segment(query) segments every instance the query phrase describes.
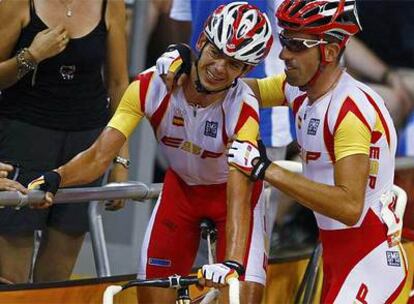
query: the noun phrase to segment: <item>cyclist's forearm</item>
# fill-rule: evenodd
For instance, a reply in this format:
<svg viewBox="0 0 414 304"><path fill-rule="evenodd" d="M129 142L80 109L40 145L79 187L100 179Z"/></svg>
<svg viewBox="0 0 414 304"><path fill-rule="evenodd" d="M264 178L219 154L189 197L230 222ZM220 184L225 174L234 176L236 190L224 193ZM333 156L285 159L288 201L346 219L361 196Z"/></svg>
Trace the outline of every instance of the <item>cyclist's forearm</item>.
<svg viewBox="0 0 414 304"><path fill-rule="evenodd" d="M125 136L118 130L108 127L103 132L92 146L88 149L80 153L65 165L58 168L57 172L62 176L60 187L79 185L90 183L102 175L119 152L126 140Z"/></svg>
<svg viewBox="0 0 414 304"><path fill-rule="evenodd" d="M250 202L252 185L248 178L238 171L230 170L227 189L227 208L226 231L226 252L225 259L236 261L243 264L247 248L248 248L248 235L250 230L251 220L251 206Z"/></svg>

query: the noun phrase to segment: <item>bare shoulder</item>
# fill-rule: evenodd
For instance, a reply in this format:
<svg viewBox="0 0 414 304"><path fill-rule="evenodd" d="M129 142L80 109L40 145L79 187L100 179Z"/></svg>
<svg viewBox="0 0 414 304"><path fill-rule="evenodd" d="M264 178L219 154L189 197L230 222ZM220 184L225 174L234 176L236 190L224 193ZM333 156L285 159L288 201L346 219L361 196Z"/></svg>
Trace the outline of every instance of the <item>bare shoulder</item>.
<svg viewBox="0 0 414 304"><path fill-rule="evenodd" d="M12 51L20 35L22 29L29 23L30 19L30 13L29 0L2 0L0 3L0 60L1 61L9 58Z"/></svg>
<svg viewBox="0 0 414 304"><path fill-rule="evenodd" d="M27 24L30 18L30 7L29 0L0 0L0 24L7 26L7 23L10 23L10 21L15 21L11 23L19 24L23 27Z"/></svg>
<svg viewBox="0 0 414 304"><path fill-rule="evenodd" d="M108 0L107 7L106 16L105 16L108 29L115 24L123 23L125 22L126 14L126 10L125 1L123 0Z"/></svg>

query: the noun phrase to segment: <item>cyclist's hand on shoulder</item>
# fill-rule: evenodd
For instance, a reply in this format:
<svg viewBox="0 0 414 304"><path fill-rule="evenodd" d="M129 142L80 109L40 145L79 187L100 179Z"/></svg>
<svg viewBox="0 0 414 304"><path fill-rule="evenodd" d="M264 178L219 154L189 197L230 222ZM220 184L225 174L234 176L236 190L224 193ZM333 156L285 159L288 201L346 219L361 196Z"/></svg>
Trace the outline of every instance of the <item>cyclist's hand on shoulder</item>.
<svg viewBox="0 0 414 304"><path fill-rule="evenodd" d="M249 141L235 140L229 144L227 155L229 165L236 168L246 175L249 176L252 181L255 181L259 179L263 179L265 171L271 163L266 154L266 149L262 141L260 140L257 141L257 146L253 143Z"/></svg>
<svg viewBox="0 0 414 304"><path fill-rule="evenodd" d="M45 196L43 201L38 204L32 204L31 206L32 208L41 209L50 207L53 203L54 197L59 187L61 180L60 174L55 171L50 171L45 173L45 174L34 180L29 183L28 188L30 190L40 190L45 192Z"/></svg>
<svg viewBox="0 0 414 304"><path fill-rule="evenodd" d="M225 286L230 278L234 278L238 279L238 277L244 274L245 270L243 266L237 262L228 260L222 263L210 264L205 265L198 270L198 276L200 285L210 287L215 287L217 288Z"/></svg>
<svg viewBox="0 0 414 304"><path fill-rule="evenodd" d="M184 44L171 44L167 49L161 56L157 59L156 64L157 73L161 76L165 83L167 88L168 92L172 92L173 88L182 86L183 84L190 74L192 61L192 53L191 49L188 45Z"/></svg>

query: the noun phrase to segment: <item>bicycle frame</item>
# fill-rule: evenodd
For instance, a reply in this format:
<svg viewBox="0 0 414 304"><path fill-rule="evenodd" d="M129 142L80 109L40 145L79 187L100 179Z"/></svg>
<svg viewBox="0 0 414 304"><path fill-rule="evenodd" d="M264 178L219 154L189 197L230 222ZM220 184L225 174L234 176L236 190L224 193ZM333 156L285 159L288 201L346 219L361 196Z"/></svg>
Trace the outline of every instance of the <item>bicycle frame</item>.
<svg viewBox="0 0 414 304"><path fill-rule="evenodd" d="M113 285L106 288L103 298L103 304L113 304L113 297L118 293L128 288L138 286L145 286L167 288L176 288L176 304L191 304L191 300L188 287L198 283L198 278L195 276L184 276L174 275L166 278L143 280L133 280L122 286L117 286ZM217 231L214 222L209 219L203 219L200 224L201 238L206 239L208 243L209 264L215 263L215 247L213 250L217 236ZM239 304L239 283L238 279L233 278L228 280L229 290L229 304ZM199 303L210 303L218 297L219 291L213 287L204 297L204 299Z"/></svg>

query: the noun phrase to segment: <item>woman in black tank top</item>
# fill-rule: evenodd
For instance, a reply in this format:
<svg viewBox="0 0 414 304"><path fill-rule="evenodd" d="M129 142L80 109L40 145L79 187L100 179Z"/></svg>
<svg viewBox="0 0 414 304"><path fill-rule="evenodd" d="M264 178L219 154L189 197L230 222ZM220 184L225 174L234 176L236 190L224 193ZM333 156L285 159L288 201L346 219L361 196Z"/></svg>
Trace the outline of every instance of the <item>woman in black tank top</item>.
<svg viewBox="0 0 414 304"><path fill-rule="evenodd" d="M0 161L11 161L19 164L21 173L17 180L24 185L45 172L61 165L91 145L106 124L128 84L126 61L125 20L125 5L123 1L105 0L88 1L74 0L1 0L0 8ZM33 230L43 230L43 236L37 260L33 272L35 282L69 279L88 226L86 203L56 205L42 210L26 208L17 211L10 208L0 209L0 277L16 283L27 282L33 245ZM127 179L127 171L121 166L115 166L111 181L122 181ZM122 206L121 202L114 202L113 209ZM127 148L120 152L126 157Z"/></svg>

